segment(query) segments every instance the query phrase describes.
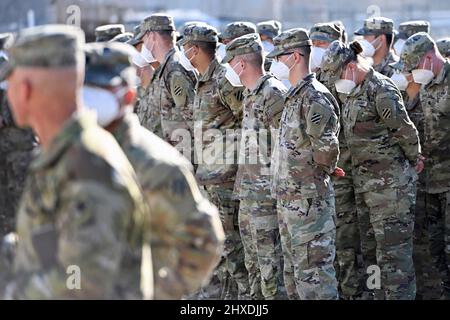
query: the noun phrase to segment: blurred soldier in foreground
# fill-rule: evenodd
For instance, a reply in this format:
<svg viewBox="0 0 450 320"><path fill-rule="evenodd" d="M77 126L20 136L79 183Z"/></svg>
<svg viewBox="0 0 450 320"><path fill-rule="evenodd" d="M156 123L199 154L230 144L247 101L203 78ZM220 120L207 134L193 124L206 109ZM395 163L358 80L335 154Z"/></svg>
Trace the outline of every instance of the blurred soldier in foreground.
<svg viewBox="0 0 450 320"><path fill-rule="evenodd" d="M119 35L124 33L125 31L124 25L120 24L110 24L106 25L98 26L95 30L96 42L106 42L111 40L115 37Z"/></svg>
<svg viewBox="0 0 450 320"><path fill-rule="evenodd" d="M154 299L178 299L197 290L209 276L219 260L223 242L223 231L217 211L201 194L193 176L191 164L171 146L140 125L137 116L132 113L132 104L135 95L134 84L135 73L131 60L134 50L126 45L116 44L100 44L95 43L86 45L86 73L84 90L86 107L96 110L99 124L113 134L126 154L136 172L151 214L149 227L155 280Z"/></svg>
<svg viewBox="0 0 450 320"><path fill-rule="evenodd" d="M394 38L393 27L393 22L391 19L383 17L372 17L374 18L369 18L364 21L364 26L353 33L364 38L359 42L363 49L363 54L372 64L374 70L388 77L392 76L393 70L390 64L398 61L398 57L394 52L392 47Z"/></svg>
<svg viewBox="0 0 450 320"><path fill-rule="evenodd" d="M234 149L238 138L238 132L226 133L227 129L238 129L242 118L242 86L238 84L239 78L227 76L227 68L217 61L216 50L218 38L216 29L206 24L189 26L185 29L183 38L180 43L184 48L184 53L186 57L198 71L200 75L196 87L196 94L194 102L195 152L197 165L196 178L199 184L205 188L210 200L218 207L225 233L225 246L222 260L217 267L215 274L221 283L219 287L214 276L210 285L205 288L204 293L206 297L215 298L248 298L249 289L248 276L244 263L244 254L238 226L238 218L239 202L232 198L235 177L237 168ZM237 284L237 293L231 286L234 280ZM210 137L212 133L218 137L211 141ZM221 291L212 292L217 289ZM214 150L223 150L218 152Z"/></svg>
<svg viewBox="0 0 450 320"><path fill-rule="evenodd" d="M412 239L414 224L415 185L416 177L414 166L419 173L423 168L423 158L420 154L420 147L417 131L407 114L399 91L391 80L375 71L361 54L363 50L357 41L348 46L336 40L328 48L322 62L323 71L334 77L336 91L347 95L342 114L343 129L352 160L352 170L361 240L361 246L366 267L377 265L381 270L381 290L377 290L376 299L414 299L416 290L414 268L412 257Z"/></svg>
<svg viewBox="0 0 450 320"><path fill-rule="evenodd" d="M420 98L425 118L425 133L424 154L426 158L426 175L425 179L426 195L426 210L428 230L430 235L430 249L433 261L441 276L442 286L442 298L450 300L450 181L450 96L450 62L441 55L433 39L427 33L421 32L413 35L407 39L403 48L400 61L397 65L401 72L407 74L411 73L414 82L421 84Z"/></svg>
<svg viewBox="0 0 450 320"><path fill-rule="evenodd" d="M319 299L338 299L336 275L334 267L336 231L334 190L329 176L343 171L336 167L340 150L337 136L339 131L339 107L333 96L315 77L310 68L311 41L306 29L296 28L284 32L275 39L275 49L268 56L282 62L289 74L289 80L292 86L287 95L280 125L279 150L278 159L279 167L273 179L277 201L280 232L284 257L284 281L290 299L314 300Z"/></svg>
<svg viewBox="0 0 450 320"><path fill-rule="evenodd" d="M245 263L249 276L250 294L253 299L279 299L283 298L284 285L282 281L282 255L276 207L276 201L271 197L270 180L270 162L273 140L276 140L281 115L284 105L284 95L287 91L283 84L272 76L264 72L263 65L263 49L259 36L255 34L250 34L238 38L227 44L224 63L229 63L238 75L246 89L244 93L242 133L238 162L239 166L235 184L235 192L240 201L239 214L239 226L245 254Z"/></svg>
<svg viewBox="0 0 450 320"><path fill-rule="evenodd" d="M15 229L15 214L23 189L27 172L27 169L32 157L32 152L36 144L36 140L31 130L18 128L14 122L8 102L6 93L7 87L7 80L0 83L0 183L0 238ZM13 41L13 34L0 34L0 64L7 63L8 58L3 50L7 50Z"/></svg>
<svg viewBox="0 0 450 320"><path fill-rule="evenodd" d="M4 265L9 262L0 258L0 274L11 282L0 284L3 298L24 299L114 299L152 297L151 249L142 245L144 219L147 214L140 189L133 169L112 135L100 128L96 123L94 115L84 112L80 105L84 70L85 57L83 52L84 34L80 28L64 25L48 25L23 30L17 41L8 51L10 61L0 69L0 79L8 79L8 95L17 125L22 127L31 126L39 137L42 148L40 155L32 162L17 216L17 231L18 241L13 270ZM148 266L140 277L141 259L135 260L142 253L142 265Z"/></svg>

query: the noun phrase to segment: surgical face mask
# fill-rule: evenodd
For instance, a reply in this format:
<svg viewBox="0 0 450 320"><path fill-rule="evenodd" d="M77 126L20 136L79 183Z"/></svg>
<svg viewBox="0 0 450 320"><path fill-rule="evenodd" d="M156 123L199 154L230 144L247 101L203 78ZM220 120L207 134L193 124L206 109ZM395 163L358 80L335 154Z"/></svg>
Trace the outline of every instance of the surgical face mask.
<svg viewBox="0 0 450 320"><path fill-rule="evenodd" d="M280 61L274 60L273 60L270 68L270 72L272 72L275 77L281 81L289 79L289 75L290 71L293 67L293 66L289 68L286 64ZM292 56L292 53L287 60L286 61L286 62L290 60Z"/></svg>
<svg viewBox="0 0 450 320"><path fill-rule="evenodd" d="M269 53L269 52L273 51L274 47L274 45L268 41L266 40L264 41L262 41L263 50L265 53Z"/></svg>
<svg viewBox="0 0 450 320"><path fill-rule="evenodd" d="M220 43L218 46L216 53L218 58L219 62L222 61L226 54L226 46L224 44Z"/></svg>
<svg viewBox="0 0 450 320"><path fill-rule="evenodd" d="M141 68L149 64L149 62L144 58L142 54L142 49L141 52L135 52L132 56L132 61L137 67ZM144 48L145 46L141 47Z"/></svg>
<svg viewBox="0 0 450 320"><path fill-rule="evenodd" d="M352 73L352 78L353 80L344 79L340 79L335 82L335 85L337 92L345 94L349 94L356 86L354 73ZM347 77L348 70L347 68L345 77Z"/></svg>
<svg viewBox="0 0 450 320"><path fill-rule="evenodd" d="M180 59L179 61L182 65L187 71L194 71L195 69L196 68L192 65L191 61L193 57L190 59L187 58L186 53L193 49L193 46L186 51L182 50L180 53Z"/></svg>
<svg viewBox="0 0 450 320"><path fill-rule="evenodd" d="M412 77L413 75L414 82L425 85L429 83L434 77L434 73L432 71L433 67L433 63L431 61L431 65L430 68L432 69L425 69L425 63L427 59L425 59L422 69L418 69L412 70Z"/></svg>
<svg viewBox="0 0 450 320"><path fill-rule="evenodd" d="M399 39L399 41L398 39L394 45L394 49L397 55L400 55L402 50L405 43L405 40L403 39Z"/></svg>
<svg viewBox="0 0 450 320"><path fill-rule="evenodd" d="M380 48L381 44L381 43L378 36L371 42L365 39L360 40L359 42L361 45L363 49L363 50L362 54L366 57L373 57L377 50Z"/></svg>
<svg viewBox="0 0 450 320"><path fill-rule="evenodd" d="M84 86L82 91L83 97L83 101L84 105L88 110L92 110L96 112L97 116L97 121L100 126L105 127L120 116L120 102L119 102L122 98L122 90L120 90L115 94L105 89L97 87L88 86ZM123 90L127 90L124 87Z"/></svg>
<svg viewBox="0 0 450 320"><path fill-rule="evenodd" d="M242 74L243 70L238 74L230 64L226 64L226 72L225 76L230 83L234 86L236 87L240 87L243 86L240 80L240 75ZM235 66L239 64L239 62L235 64Z"/></svg>
<svg viewBox="0 0 450 320"><path fill-rule="evenodd" d="M400 91L405 91L408 86L409 83L405 75L399 72L395 72L392 76L391 79L396 85Z"/></svg>
<svg viewBox="0 0 450 320"><path fill-rule="evenodd" d="M313 46L311 50L311 69L315 69L320 67L322 60L323 57L326 50L322 48Z"/></svg>
<svg viewBox="0 0 450 320"><path fill-rule="evenodd" d="M152 63L156 61L156 60L150 50L148 50L145 44L145 42L142 46L141 51L141 55L148 63Z"/></svg>

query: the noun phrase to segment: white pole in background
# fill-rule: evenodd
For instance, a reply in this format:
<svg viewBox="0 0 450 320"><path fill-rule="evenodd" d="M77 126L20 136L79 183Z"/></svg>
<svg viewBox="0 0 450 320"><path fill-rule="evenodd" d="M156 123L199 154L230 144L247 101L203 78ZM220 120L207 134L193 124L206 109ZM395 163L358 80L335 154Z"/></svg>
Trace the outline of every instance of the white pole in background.
<svg viewBox="0 0 450 320"><path fill-rule="evenodd" d="M31 9L27 11L27 21L28 27L31 27L35 26L35 17L34 10Z"/></svg>

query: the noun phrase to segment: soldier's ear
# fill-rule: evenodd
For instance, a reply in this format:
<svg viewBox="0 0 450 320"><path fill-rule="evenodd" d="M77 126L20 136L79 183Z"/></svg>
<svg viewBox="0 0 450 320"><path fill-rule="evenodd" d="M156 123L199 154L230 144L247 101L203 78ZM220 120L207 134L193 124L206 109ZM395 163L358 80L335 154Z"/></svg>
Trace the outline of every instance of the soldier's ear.
<svg viewBox="0 0 450 320"><path fill-rule="evenodd" d="M18 87L19 95L22 100L24 103L28 103L30 100L33 94L33 86L30 80L26 78L23 78L20 82Z"/></svg>

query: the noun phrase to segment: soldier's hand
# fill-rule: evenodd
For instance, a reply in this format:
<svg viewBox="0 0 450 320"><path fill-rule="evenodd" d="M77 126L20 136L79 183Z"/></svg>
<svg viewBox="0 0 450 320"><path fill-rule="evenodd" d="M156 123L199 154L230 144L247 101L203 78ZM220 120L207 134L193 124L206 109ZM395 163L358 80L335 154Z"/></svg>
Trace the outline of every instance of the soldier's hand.
<svg viewBox="0 0 450 320"><path fill-rule="evenodd" d="M415 167L416 173L420 174L423 171L424 167L424 163L425 157L424 157L421 155L419 155L417 159Z"/></svg>
<svg viewBox="0 0 450 320"><path fill-rule="evenodd" d="M345 172L342 168L338 167L336 167L336 168L332 175L335 176L339 177L343 177L345 176Z"/></svg>

